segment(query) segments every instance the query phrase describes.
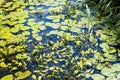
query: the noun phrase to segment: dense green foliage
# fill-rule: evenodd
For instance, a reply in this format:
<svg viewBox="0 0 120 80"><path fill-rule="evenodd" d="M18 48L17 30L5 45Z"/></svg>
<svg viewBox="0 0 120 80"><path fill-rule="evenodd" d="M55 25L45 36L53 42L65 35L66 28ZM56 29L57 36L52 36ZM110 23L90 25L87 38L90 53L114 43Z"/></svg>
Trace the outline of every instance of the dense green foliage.
<svg viewBox="0 0 120 80"><path fill-rule="evenodd" d="M120 65L119 60L120 62L120 11L119 0L0 0L0 80L119 80L120 78L120 68L119 70Z"/></svg>

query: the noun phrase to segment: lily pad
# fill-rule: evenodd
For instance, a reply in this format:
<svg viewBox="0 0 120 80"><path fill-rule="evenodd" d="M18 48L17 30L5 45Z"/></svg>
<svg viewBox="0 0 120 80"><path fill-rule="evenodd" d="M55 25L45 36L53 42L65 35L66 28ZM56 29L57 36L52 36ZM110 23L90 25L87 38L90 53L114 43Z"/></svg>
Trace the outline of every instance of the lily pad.
<svg viewBox="0 0 120 80"><path fill-rule="evenodd" d="M46 28L46 26L40 26L39 29L41 30L45 30Z"/></svg>
<svg viewBox="0 0 120 80"><path fill-rule="evenodd" d="M110 68L104 67L101 71L102 74L106 76L112 76L116 75L116 72L115 74L116 70L112 68Z"/></svg>
<svg viewBox="0 0 120 80"><path fill-rule="evenodd" d="M34 75L33 73L32 78L36 80L37 78L35 74Z"/></svg>
<svg viewBox="0 0 120 80"><path fill-rule="evenodd" d="M11 28L11 32L13 33L17 33L19 31L19 27L17 28Z"/></svg>
<svg viewBox="0 0 120 80"><path fill-rule="evenodd" d="M102 64L98 64L96 68L99 70L100 70L105 66Z"/></svg>
<svg viewBox="0 0 120 80"><path fill-rule="evenodd" d="M1 62L0 65L0 67L4 68L9 67L3 62Z"/></svg>
<svg viewBox="0 0 120 80"><path fill-rule="evenodd" d="M99 74L94 74L91 76L93 79L94 80L105 80L105 77L103 75Z"/></svg>
<svg viewBox="0 0 120 80"><path fill-rule="evenodd" d="M26 36L30 35L30 32L28 31L24 31L22 34Z"/></svg>
<svg viewBox="0 0 120 80"><path fill-rule="evenodd" d="M6 75L0 79L1 80L13 80L13 75L11 74L7 75Z"/></svg>
<svg viewBox="0 0 120 80"><path fill-rule="evenodd" d="M38 41L41 41L42 39L42 37L41 36L37 36L34 38Z"/></svg>
<svg viewBox="0 0 120 80"><path fill-rule="evenodd" d="M110 76L105 79L107 80L119 80L114 76Z"/></svg>
<svg viewBox="0 0 120 80"><path fill-rule="evenodd" d="M17 80L22 79L24 79L30 76L31 74L32 73L28 70L24 71L26 72L22 72L20 71L15 73L15 75L17 78L16 77Z"/></svg>

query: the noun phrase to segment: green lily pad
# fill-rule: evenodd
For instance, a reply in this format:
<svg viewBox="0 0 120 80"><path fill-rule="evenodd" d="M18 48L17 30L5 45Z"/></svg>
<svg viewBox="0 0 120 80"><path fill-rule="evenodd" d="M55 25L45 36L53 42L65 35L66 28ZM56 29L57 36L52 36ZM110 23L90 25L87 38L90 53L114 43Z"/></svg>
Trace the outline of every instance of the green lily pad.
<svg viewBox="0 0 120 80"><path fill-rule="evenodd" d="M39 29L41 30L45 30L46 28L46 26L40 26Z"/></svg>
<svg viewBox="0 0 120 80"><path fill-rule="evenodd" d="M111 67L111 68L104 67L101 71L102 74L106 76L113 76L117 74L115 72L117 71Z"/></svg>
<svg viewBox="0 0 120 80"><path fill-rule="evenodd" d="M42 39L42 37L41 36L37 36L34 38L38 41L41 41Z"/></svg>
<svg viewBox="0 0 120 80"><path fill-rule="evenodd" d="M113 64L112 68L117 71L120 71L120 63L115 63L117 64Z"/></svg>
<svg viewBox="0 0 120 80"><path fill-rule="evenodd" d="M45 25L47 26L51 26L51 23L50 22L46 22Z"/></svg>
<svg viewBox="0 0 120 80"><path fill-rule="evenodd" d="M119 80L120 78L120 73L118 74L117 75L117 79Z"/></svg>
<svg viewBox="0 0 120 80"><path fill-rule="evenodd" d="M94 80L105 80L105 77L103 75L99 74L94 74L91 76L93 79Z"/></svg>
<svg viewBox="0 0 120 80"><path fill-rule="evenodd" d="M20 26L20 30L24 30L22 31L28 30L31 28L27 26Z"/></svg>
<svg viewBox="0 0 120 80"><path fill-rule="evenodd" d="M52 22L49 26L53 28L54 29L58 29L60 26L60 24L53 23Z"/></svg>
<svg viewBox="0 0 120 80"><path fill-rule="evenodd" d="M114 76L110 76L105 79L107 80L119 80Z"/></svg>
<svg viewBox="0 0 120 80"><path fill-rule="evenodd" d="M32 26L36 24L36 22L30 21L26 23L28 24L26 25Z"/></svg>
<svg viewBox="0 0 120 80"><path fill-rule="evenodd" d="M60 23L60 19L53 19L52 22L58 23L59 21Z"/></svg>
<svg viewBox="0 0 120 80"><path fill-rule="evenodd" d="M41 22L37 22L37 26L38 24L39 26L44 24L44 21L39 21Z"/></svg>
<svg viewBox="0 0 120 80"><path fill-rule="evenodd" d="M27 36L31 35L30 34L30 32L29 31L26 31L22 32L22 35Z"/></svg>
<svg viewBox="0 0 120 80"><path fill-rule="evenodd" d="M100 70L105 66L102 64L98 64L96 68L99 70Z"/></svg>

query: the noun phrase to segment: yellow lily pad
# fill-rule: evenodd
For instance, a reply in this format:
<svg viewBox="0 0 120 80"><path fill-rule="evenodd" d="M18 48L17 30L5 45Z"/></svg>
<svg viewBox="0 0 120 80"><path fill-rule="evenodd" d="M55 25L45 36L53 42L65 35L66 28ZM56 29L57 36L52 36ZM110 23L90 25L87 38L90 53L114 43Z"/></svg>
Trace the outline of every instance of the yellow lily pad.
<svg viewBox="0 0 120 80"><path fill-rule="evenodd" d="M26 25L32 26L36 24L36 22L30 21L26 23L28 24Z"/></svg>
<svg viewBox="0 0 120 80"><path fill-rule="evenodd" d="M14 75L10 74L8 75L7 75L1 78L0 80L13 80L13 76Z"/></svg>
<svg viewBox="0 0 120 80"><path fill-rule="evenodd" d="M1 62L0 65L0 67L6 68L8 66L3 62Z"/></svg>
<svg viewBox="0 0 120 80"><path fill-rule="evenodd" d="M28 70L27 70L24 72L19 71L15 73L15 75L17 78L16 77L17 80L22 79L24 79L30 76L31 74L32 73Z"/></svg>
<svg viewBox="0 0 120 80"><path fill-rule="evenodd" d="M17 70L19 68L15 67L11 67L13 68L10 70L14 71L12 70Z"/></svg>
<svg viewBox="0 0 120 80"><path fill-rule="evenodd" d="M60 19L53 19L52 22L56 22L56 23L60 21Z"/></svg>
<svg viewBox="0 0 120 80"><path fill-rule="evenodd" d="M46 28L46 26L40 26L39 29L41 30L45 30Z"/></svg>
<svg viewBox="0 0 120 80"><path fill-rule="evenodd" d="M48 26L50 26L54 29L58 29L60 26L60 24L52 23Z"/></svg>
<svg viewBox="0 0 120 80"><path fill-rule="evenodd" d="M10 2L6 3L3 7L10 7L13 3L14 2Z"/></svg>
<svg viewBox="0 0 120 80"><path fill-rule="evenodd" d="M42 37L40 36L38 36L34 38L38 41L41 41L42 39Z"/></svg>
<svg viewBox="0 0 120 80"><path fill-rule="evenodd" d="M22 31L26 30L29 30L31 28L27 26L22 26L21 25L20 30L24 30Z"/></svg>
<svg viewBox="0 0 120 80"><path fill-rule="evenodd" d="M22 34L27 36L31 34L30 33L29 31L24 31Z"/></svg>
<svg viewBox="0 0 120 80"><path fill-rule="evenodd" d="M4 41L2 40L1 39L0 44L1 47L5 47L6 44L8 44Z"/></svg>
<svg viewBox="0 0 120 80"><path fill-rule="evenodd" d="M32 78L36 80L37 79L35 73L34 75L33 73Z"/></svg>
<svg viewBox="0 0 120 80"><path fill-rule="evenodd" d="M37 22L37 25L43 25L44 23L44 21L39 21L41 22Z"/></svg>
<svg viewBox="0 0 120 80"><path fill-rule="evenodd" d="M16 33L19 31L19 28L11 28L11 32Z"/></svg>

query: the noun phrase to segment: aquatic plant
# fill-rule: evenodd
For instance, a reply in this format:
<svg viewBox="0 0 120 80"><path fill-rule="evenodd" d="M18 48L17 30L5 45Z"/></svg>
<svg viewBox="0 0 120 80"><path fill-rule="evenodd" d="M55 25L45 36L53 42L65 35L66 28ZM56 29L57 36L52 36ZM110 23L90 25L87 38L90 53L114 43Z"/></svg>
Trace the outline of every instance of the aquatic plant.
<svg viewBox="0 0 120 80"><path fill-rule="evenodd" d="M119 59L120 55L119 44L119 18L115 19L115 17L119 16L118 6L116 7L116 3L111 0L109 2L105 0L96 1L82 0L44 0L46 1L40 0L1 0L0 3L0 61L0 74L5 73L2 75L0 75L0 80L22 80L20 79L29 80L47 80L45 79L52 80L89 80L107 80L120 79L120 73L119 66L120 68ZM114 17L115 21L111 22L108 20ZM116 10L115 15L112 11ZM115 28L110 27L115 25Z"/></svg>

